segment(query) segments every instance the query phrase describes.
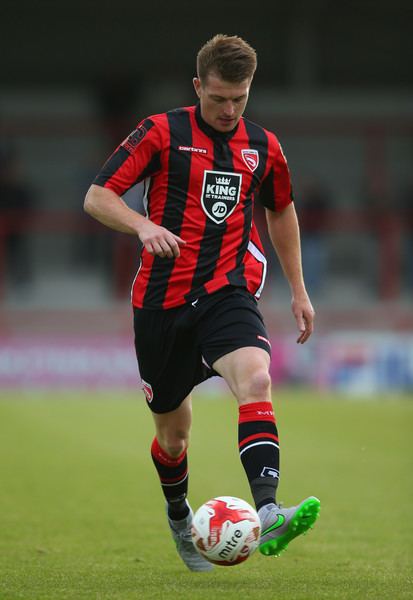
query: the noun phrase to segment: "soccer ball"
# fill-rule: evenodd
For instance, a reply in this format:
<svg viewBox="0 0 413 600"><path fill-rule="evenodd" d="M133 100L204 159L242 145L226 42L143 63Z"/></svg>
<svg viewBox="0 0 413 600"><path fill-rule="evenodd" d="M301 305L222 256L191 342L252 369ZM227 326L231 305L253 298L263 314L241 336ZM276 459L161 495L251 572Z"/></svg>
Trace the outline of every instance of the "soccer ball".
<svg viewBox="0 0 413 600"><path fill-rule="evenodd" d="M248 503L238 497L222 496L211 499L200 507L194 515L192 526L192 539L196 549L202 556L212 563L223 566L230 566L243 562L255 551L258 546L261 530L260 521L257 513Z"/></svg>

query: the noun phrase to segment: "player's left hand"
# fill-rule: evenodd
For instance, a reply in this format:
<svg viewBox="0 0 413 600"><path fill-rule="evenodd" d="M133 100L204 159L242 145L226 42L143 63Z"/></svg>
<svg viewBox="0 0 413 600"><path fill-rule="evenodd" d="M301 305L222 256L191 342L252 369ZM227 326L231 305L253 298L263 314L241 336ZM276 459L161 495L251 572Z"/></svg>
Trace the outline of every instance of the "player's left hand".
<svg viewBox="0 0 413 600"><path fill-rule="evenodd" d="M307 294L305 294L300 296L292 298L292 311L296 320L300 334L297 340L297 344L303 344L308 340L314 329L314 322L315 312Z"/></svg>

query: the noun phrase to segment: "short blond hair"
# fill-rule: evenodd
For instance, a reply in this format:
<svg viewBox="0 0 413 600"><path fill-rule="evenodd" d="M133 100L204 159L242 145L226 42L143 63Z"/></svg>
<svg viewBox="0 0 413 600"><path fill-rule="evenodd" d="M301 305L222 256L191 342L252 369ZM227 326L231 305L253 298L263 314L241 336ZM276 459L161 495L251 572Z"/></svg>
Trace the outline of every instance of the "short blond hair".
<svg viewBox="0 0 413 600"><path fill-rule="evenodd" d="M252 79L257 66L257 58L256 51L244 40L240 37L236 36L229 36L222 34L217 34L202 46L197 55L197 70L198 76L201 82L206 80L207 76L211 73L215 74L225 81L233 83L239 83L247 79Z"/></svg>

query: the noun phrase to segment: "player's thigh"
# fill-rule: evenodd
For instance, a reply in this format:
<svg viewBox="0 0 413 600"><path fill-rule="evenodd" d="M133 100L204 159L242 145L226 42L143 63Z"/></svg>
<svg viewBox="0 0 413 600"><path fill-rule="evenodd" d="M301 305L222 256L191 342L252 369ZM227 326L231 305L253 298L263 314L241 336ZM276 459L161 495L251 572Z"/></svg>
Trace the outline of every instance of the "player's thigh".
<svg viewBox="0 0 413 600"><path fill-rule="evenodd" d="M197 381L198 369L202 359L198 357L194 338L185 326L185 307L179 310L157 311L134 309L135 346L142 383L148 405L152 413L163 414L169 414L177 409L191 392Z"/></svg>
<svg viewBox="0 0 413 600"><path fill-rule="evenodd" d="M159 414L152 412L156 431L156 436L161 447L167 452L172 455L178 455L187 447L192 421L192 402L191 395L188 395L176 409L169 412Z"/></svg>
<svg viewBox="0 0 413 600"><path fill-rule="evenodd" d="M271 348L263 318L258 308L256 301L247 290L229 288L222 291L218 302L214 304L204 316L200 333L200 346L206 362L220 375L225 379L240 404L255 401L270 401L270 382L269 369Z"/></svg>
<svg viewBox="0 0 413 600"><path fill-rule="evenodd" d="M271 402L271 382L269 373L270 357L267 351L258 347L241 347L217 359L213 364L213 369L223 377L240 404L256 401L266 401Z"/></svg>

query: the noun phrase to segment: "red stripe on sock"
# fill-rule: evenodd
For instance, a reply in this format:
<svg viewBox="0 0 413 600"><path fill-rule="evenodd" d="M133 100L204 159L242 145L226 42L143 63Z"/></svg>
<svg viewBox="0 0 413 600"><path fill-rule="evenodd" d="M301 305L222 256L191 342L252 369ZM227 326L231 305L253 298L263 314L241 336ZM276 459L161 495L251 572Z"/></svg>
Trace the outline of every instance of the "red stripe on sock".
<svg viewBox="0 0 413 600"><path fill-rule="evenodd" d="M279 438L276 435L268 433L259 433L249 436L241 441L239 444L239 448L240 448L250 441L261 438L268 438L276 441L279 442Z"/></svg>
<svg viewBox="0 0 413 600"><path fill-rule="evenodd" d="M165 452L161 447L156 437L155 437L152 443L151 450L152 455L157 461L166 466L174 467L179 465L184 459L186 455L186 449L176 458L172 457Z"/></svg>
<svg viewBox="0 0 413 600"><path fill-rule="evenodd" d="M239 406L239 423L242 423L254 421L270 421L275 423L275 418L271 402L256 402L247 404Z"/></svg>

